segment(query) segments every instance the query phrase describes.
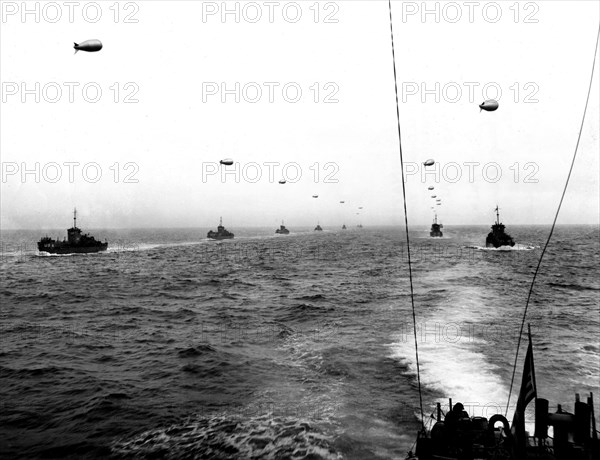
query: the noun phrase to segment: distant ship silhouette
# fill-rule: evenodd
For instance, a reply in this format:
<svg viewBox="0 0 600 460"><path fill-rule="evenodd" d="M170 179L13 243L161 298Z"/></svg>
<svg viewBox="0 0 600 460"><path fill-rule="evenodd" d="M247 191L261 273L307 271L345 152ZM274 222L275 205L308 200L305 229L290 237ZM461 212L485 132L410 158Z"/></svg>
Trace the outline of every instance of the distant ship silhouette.
<svg viewBox="0 0 600 460"><path fill-rule="evenodd" d="M283 220L282 223L279 229L276 229L275 233L278 234L286 234L286 235L290 233L289 231L284 225Z"/></svg>
<svg viewBox="0 0 600 460"><path fill-rule="evenodd" d="M225 239L232 239L234 238L234 234L226 230L222 224L222 216L220 219L220 223L218 227L216 232L212 231L212 230L207 233L207 238L212 239L218 240Z"/></svg>
<svg viewBox="0 0 600 460"><path fill-rule="evenodd" d="M440 222L440 224L437 223L437 214L435 214L435 219L431 226L430 235L432 237L442 237L443 235L441 228L443 228L443 226Z"/></svg>

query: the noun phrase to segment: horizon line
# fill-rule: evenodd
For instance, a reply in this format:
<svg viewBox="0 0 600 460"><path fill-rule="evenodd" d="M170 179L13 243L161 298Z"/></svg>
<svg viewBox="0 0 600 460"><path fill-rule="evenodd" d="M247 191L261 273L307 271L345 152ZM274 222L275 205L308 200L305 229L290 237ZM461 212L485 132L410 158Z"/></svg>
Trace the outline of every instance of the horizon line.
<svg viewBox="0 0 600 460"><path fill-rule="evenodd" d="M89 227L90 229L99 230L191 230L204 229L213 227L202 227L198 226L182 227L168 227L158 226L156 227ZM63 230L63 228L0 228L0 232L7 231L36 231ZM384 224L366 225L362 224L364 228L380 228L384 227L391 228L405 228L400 224ZM595 223L566 223L556 224L557 227L564 226L595 226L600 227L600 222ZM510 224L510 227L521 227L525 226L536 227L552 226L551 221L550 223L522 224ZM491 224L444 224L447 228L456 227L483 226L487 227ZM238 226L239 229L258 229L271 228L271 225L258 226L254 225L252 226ZM428 226L431 224L414 224L409 226L409 230L417 226ZM312 227L313 223L306 225L299 225L296 227ZM340 226L339 224L331 225L325 224L325 227ZM356 225L350 224L350 228L356 228Z"/></svg>

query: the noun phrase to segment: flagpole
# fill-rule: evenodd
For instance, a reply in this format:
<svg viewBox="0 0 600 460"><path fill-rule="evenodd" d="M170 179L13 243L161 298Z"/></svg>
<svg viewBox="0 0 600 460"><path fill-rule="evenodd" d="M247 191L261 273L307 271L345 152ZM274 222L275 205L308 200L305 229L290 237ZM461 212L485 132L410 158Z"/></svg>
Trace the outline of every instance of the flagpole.
<svg viewBox="0 0 600 460"><path fill-rule="evenodd" d="M531 348L532 352L531 366L532 374L533 387L535 394L535 399L537 399L537 386L535 378L534 360L533 357L533 348L532 344L531 335L530 323L528 323L528 329L529 347Z"/></svg>
<svg viewBox="0 0 600 460"><path fill-rule="evenodd" d="M533 349L531 335L531 330L530 323L528 323L528 331L529 347L532 353L531 358L531 368L533 388L535 397L534 398L534 406L536 409L535 420L537 424L537 386L535 376L535 372L533 354ZM538 441L538 445L541 445L541 437ZM535 429L534 431L534 438L535 436Z"/></svg>

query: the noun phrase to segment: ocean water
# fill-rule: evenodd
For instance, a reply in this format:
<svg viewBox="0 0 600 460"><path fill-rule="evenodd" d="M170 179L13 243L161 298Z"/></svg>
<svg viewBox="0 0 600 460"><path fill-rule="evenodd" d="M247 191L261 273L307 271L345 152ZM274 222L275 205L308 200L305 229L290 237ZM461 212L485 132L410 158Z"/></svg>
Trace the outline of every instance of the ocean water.
<svg viewBox="0 0 600 460"><path fill-rule="evenodd" d="M404 229L388 227L315 232L291 227L289 236L272 235L273 229L234 229L237 239L223 242L206 241L201 230L88 230L96 237L109 240L109 251L94 255L42 256L34 248L42 233L2 231L0 313L0 457L7 458L247 458L402 459L415 442L420 415ZM482 249L489 227L446 227L442 239L428 239L428 228L412 227L411 237L418 345L425 421L429 426L436 401L462 401L470 415L490 416L506 409L516 343L528 289L549 227L511 226L508 231L520 245L508 251ZM596 414L600 414L599 228L595 226L558 226L541 268L527 316L532 330L538 395L550 400L551 411L559 404L572 411L576 393L594 393ZM508 416L512 418L527 340L523 341Z"/></svg>

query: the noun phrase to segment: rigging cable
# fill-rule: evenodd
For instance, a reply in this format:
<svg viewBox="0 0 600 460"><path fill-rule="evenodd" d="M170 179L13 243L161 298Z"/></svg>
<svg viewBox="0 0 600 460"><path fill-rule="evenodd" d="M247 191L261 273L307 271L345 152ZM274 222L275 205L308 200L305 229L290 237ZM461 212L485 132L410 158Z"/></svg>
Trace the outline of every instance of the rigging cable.
<svg viewBox="0 0 600 460"><path fill-rule="evenodd" d="M416 360L418 388L422 429L425 430L420 375L416 322L413 282L411 262L409 234L407 211L406 189L405 184L403 154L401 140L401 130L399 110L399 103L395 54L392 15L391 0L388 0L389 6L391 41L395 89L396 107L398 130L399 150L402 178L402 185L404 209L406 237L408 264L409 270L410 290L414 335Z"/></svg>
<svg viewBox="0 0 600 460"><path fill-rule="evenodd" d="M592 88L595 65L600 37L600 27L599 27L595 49L588 92L580 128L574 152L569 171L556 213L548 237L541 254L530 286L521 324L514 364L512 374L511 381L505 415L506 416L508 412L517 364L518 355L528 308L536 278L543 258L552 236L561 207L566 193L575 162L581 137Z"/></svg>

